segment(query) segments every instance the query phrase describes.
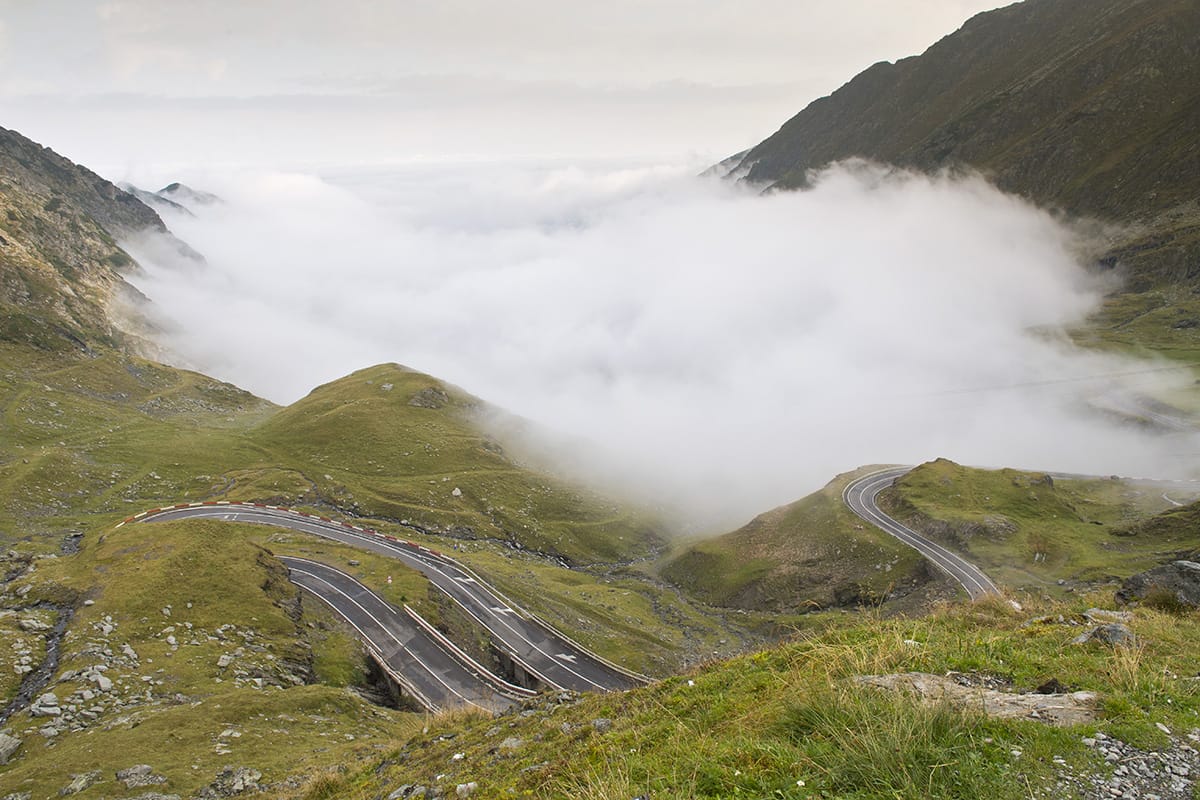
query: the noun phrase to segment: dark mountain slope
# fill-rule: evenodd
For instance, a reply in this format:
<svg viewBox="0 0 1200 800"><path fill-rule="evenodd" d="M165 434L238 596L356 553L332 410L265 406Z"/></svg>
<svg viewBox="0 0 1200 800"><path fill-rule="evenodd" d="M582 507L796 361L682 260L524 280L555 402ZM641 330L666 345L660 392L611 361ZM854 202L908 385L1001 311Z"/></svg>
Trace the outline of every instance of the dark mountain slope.
<svg viewBox="0 0 1200 800"><path fill-rule="evenodd" d="M1125 256L1143 283L1176 280L1200 271L1200 216L1195 207L1200 176L1200 5L1193 0L1031 0L979 15L917 57L872 66L830 96L813 102L739 162L748 180L788 188L804 187L809 170L856 155L925 170L962 166L983 170L1002 188L1068 212L1144 226L1123 243Z"/></svg>

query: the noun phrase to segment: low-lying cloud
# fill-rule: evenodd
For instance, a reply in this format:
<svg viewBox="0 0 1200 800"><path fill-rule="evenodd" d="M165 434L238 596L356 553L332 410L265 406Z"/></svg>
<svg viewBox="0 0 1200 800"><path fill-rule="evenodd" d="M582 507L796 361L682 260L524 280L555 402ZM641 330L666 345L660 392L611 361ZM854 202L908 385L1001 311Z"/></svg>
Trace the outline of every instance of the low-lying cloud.
<svg viewBox="0 0 1200 800"><path fill-rule="evenodd" d="M576 168L413 167L332 175L262 174L203 182L227 201L167 223L209 259L206 268L181 269L151 261L138 285L176 326L164 342L186 362L283 404L361 366L391 360L434 374L551 430L595 445L582 462L649 498L688 510L693 525L721 529L813 490L838 473L866 463L914 463L943 455L965 463L1106 473L1180 472L1179 445L1095 413L1084 401L1113 390L1120 372L1128 393L1168 378L1149 365L1078 350L1058 332L1098 307L1102 286L1079 265L1082 238L1050 215L995 189L978 177L927 177L854 163L825 171L812 192L767 194L662 168L588 171Z"/></svg>

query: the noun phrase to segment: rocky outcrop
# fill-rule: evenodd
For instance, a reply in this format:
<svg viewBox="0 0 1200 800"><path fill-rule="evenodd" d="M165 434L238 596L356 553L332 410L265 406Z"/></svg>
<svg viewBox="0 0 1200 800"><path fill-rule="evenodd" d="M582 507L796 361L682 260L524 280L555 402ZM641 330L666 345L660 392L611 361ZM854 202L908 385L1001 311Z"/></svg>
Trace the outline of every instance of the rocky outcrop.
<svg viewBox="0 0 1200 800"><path fill-rule="evenodd" d="M262 777L261 772L253 768L225 766L210 785L200 790L196 796L205 800L210 800L235 796L246 792L257 791L261 788L258 782Z"/></svg>
<svg viewBox="0 0 1200 800"><path fill-rule="evenodd" d="M129 789L166 784L168 779L161 775L155 774L152 766L145 764L140 764L116 772L114 777Z"/></svg>
<svg viewBox="0 0 1200 800"><path fill-rule="evenodd" d="M4 733L0 733L0 766L6 765L10 759L14 756L22 744L22 740L17 737Z"/></svg>
<svg viewBox="0 0 1200 800"><path fill-rule="evenodd" d="M114 236L151 229L166 232L166 226L153 210L109 181L14 131L0 128L0 173L5 183L18 188L31 195L59 199L59 206L69 205L94 221Z"/></svg>
<svg viewBox="0 0 1200 800"><path fill-rule="evenodd" d="M1173 606L1182 609L1200 609L1200 563L1188 560L1177 560L1135 575L1125 580L1121 588L1115 593L1118 603L1127 604L1150 600L1158 605Z"/></svg>
<svg viewBox="0 0 1200 800"><path fill-rule="evenodd" d="M1050 693L1022 693L1004 692L965 678L970 676L945 676L914 672L902 674L858 676L857 683L894 691L909 692L929 702L948 702L954 705L979 710L991 717L1010 719L1029 719L1057 726L1068 726L1086 723L1095 719L1097 696L1092 692Z"/></svg>
<svg viewBox="0 0 1200 800"><path fill-rule="evenodd" d="M1121 623L1107 623L1092 627L1072 640L1073 645L1085 645L1091 643L1098 643L1114 647L1131 647L1136 645L1137 639L1129 627Z"/></svg>

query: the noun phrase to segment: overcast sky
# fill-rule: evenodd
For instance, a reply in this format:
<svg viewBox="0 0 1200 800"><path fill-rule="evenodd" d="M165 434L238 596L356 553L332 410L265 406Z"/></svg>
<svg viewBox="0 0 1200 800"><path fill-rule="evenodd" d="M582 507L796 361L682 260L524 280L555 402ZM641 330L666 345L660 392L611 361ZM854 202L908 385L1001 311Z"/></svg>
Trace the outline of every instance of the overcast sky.
<svg viewBox="0 0 1200 800"><path fill-rule="evenodd" d="M605 3L517 0L498 3L481 0L191 0L0 0L0 123L110 174L164 164L271 164L288 166L520 157L711 158L735 152L764 138L811 100L830 92L871 63L917 54L977 12L1001 5L994 0L841 0L609 0Z"/></svg>

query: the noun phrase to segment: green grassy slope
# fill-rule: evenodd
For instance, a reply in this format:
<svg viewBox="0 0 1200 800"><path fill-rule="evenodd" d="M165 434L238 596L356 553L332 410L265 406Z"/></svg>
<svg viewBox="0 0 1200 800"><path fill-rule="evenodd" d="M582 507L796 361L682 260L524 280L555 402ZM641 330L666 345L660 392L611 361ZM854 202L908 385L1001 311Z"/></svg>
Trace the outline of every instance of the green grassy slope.
<svg viewBox="0 0 1200 800"><path fill-rule="evenodd" d="M379 365L325 385L274 416L253 432L251 438L312 478L317 492L329 503L364 515L403 520L427 530L468 539L482 538L506 541L517 547L557 555L575 563L614 562L650 556L662 545L662 536L653 524L601 497L515 465L496 442L479 429L472 419L482 402L431 377L396 365Z"/></svg>
<svg viewBox="0 0 1200 800"><path fill-rule="evenodd" d="M1156 721L1180 735L1198 725L1200 694L1192 677L1200 668L1200 616L1174 617L1139 608L1131 624L1144 646L1128 651L1069 646L1082 609L1110 598L1090 597L1070 606L1048 605L1018 613L1002 602L950 607L922 619L845 618L792 644L718 663L624 695L544 703L532 713L472 723L436 725L380 759L379 766L328 777L303 797L363 800L385 795L405 784L435 786L452 797L458 784L477 783L476 796L596 799L647 796L657 798L1019 798L1062 795L1057 783L1059 770L1112 771L1080 739L1096 729L1150 748L1167 744ZM951 670L990 678L1017 691L1030 691L1053 677L1072 689L1098 692L1100 720L1081 729L1054 729L1033 721L987 721L975 712L921 704L911 697L885 694L853 682L856 675L917 671L941 674ZM1063 615L1064 624L1024 625L1029 614Z"/></svg>
<svg viewBox="0 0 1200 800"><path fill-rule="evenodd" d="M39 561L34 574L21 577L9 592L29 585L25 599L76 600L75 615L65 641L57 681L46 689L92 717L76 716L77 730L65 729L50 738L39 733L50 719L21 712L9 721L9 728L23 739L21 756L0 771L0 785L42 797L54 796L78 774L100 769L102 781L79 797L102 797L125 792L113 779L113 771L145 762L168 779L164 791L191 796L228 764L248 764L262 772L264 783L278 783L320 764L349 763L373 754L381 743L419 731L423 716L380 709L339 687L303 684L317 661L326 672L344 672L356 652L326 637L310 641L310 618L301 615L297 589L286 579L286 569L244 534L254 528L201 521L129 526L85 539L80 556ZM104 691L84 673L99 664L113 687Z"/></svg>
<svg viewBox="0 0 1200 800"><path fill-rule="evenodd" d="M209 497L227 484L221 474L232 465L259 463L265 455L240 434L273 406L236 388L194 373L176 370L112 351L52 353L0 342L0 414L6 430L0 444L0 538L9 543L101 526L157 503Z"/></svg>
<svg viewBox="0 0 1200 800"><path fill-rule="evenodd" d="M612 563L646 560L661 543L656 527L612 502L513 464L471 420L476 401L451 388L441 409L408 404L415 394L428 389L441 398L442 386L431 378L391 365L372 368L321 388L283 411L230 385L108 350L53 352L0 343L0 414L8 434L0 440L0 545L28 552L54 551L69 531L96 537L136 511L174 502L224 499L281 503L345 517L367 517L373 526L450 551L492 576L526 605L618 661L655 674L670 670L682 660L740 647L747 633L720 613L701 610L641 571ZM405 596L435 621L438 609L424 604L424 583L386 586L387 562L367 556L356 557L317 540L266 530L256 539L279 552L320 552L343 564L352 557L362 562L356 573L389 596ZM595 566L594 572L563 571L557 557ZM531 556L510 562L518 549Z"/></svg>
<svg viewBox="0 0 1200 800"><path fill-rule="evenodd" d="M983 470L964 467L943 459L917 467L881 496L881 504L898 519L940 541L978 564L1003 586L1053 594L1061 593L1060 579L1069 588L1082 582L1104 581L1126 577L1163 561L1182 549L1200 547L1200 532L1185 526L1139 525L1139 521L1174 507L1164 496L1164 488L1134 485L1111 479L1067 480L1011 470ZM1129 536L1131 530L1144 532Z"/></svg>
<svg viewBox="0 0 1200 800"><path fill-rule="evenodd" d="M662 568L662 575L708 603L736 608L791 611L879 602L908 595L936 578L916 552L854 516L841 500L842 490L858 473L839 476L825 488L797 502L760 515L739 530L693 544L671 558Z"/></svg>

